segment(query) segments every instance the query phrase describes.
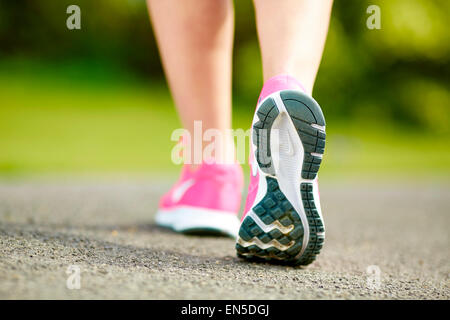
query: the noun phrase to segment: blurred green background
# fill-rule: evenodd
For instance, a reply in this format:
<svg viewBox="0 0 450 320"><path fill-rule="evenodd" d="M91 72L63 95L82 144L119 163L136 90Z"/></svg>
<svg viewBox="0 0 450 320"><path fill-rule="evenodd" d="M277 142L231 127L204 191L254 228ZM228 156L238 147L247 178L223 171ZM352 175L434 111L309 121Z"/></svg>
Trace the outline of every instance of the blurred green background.
<svg viewBox="0 0 450 320"><path fill-rule="evenodd" d="M144 0L69 0L1 1L0 5L0 176L9 177L56 174L90 175L95 174L175 174L180 168L170 162L170 152L175 143L169 140L172 131L180 126L162 71ZM450 30L448 23L450 1L408 0L347 0L335 2L329 34L314 92L326 115L328 137L324 165L321 174L330 177L366 176L383 179L395 176L406 178L427 177L447 179L450 175L449 124L449 72ZM235 4L236 16L234 58L233 127L248 129L262 81L261 65L251 0L236 0ZM66 7L75 3L81 7L81 30L67 30L66 25ZM366 26L366 9L371 3L381 7L381 30L369 30Z"/></svg>

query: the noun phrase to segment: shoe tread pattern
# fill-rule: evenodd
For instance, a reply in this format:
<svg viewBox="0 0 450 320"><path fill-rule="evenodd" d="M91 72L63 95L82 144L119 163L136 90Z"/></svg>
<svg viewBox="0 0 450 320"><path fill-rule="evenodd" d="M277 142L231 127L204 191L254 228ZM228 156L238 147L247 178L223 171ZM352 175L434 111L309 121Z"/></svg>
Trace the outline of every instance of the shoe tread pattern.
<svg viewBox="0 0 450 320"><path fill-rule="evenodd" d="M272 166L270 150L270 129L279 112L273 99L269 98L257 110L258 121L253 125L253 140L256 144L255 156L261 170L265 173L271 175L266 177L267 187L267 193L259 203L253 206L252 210L266 226L273 225L276 220L285 227L293 225L292 229L284 234L278 227L266 232L247 214L240 227L239 236L246 244L251 243L256 238L262 243L267 244L274 240L285 246L290 245L287 249L281 250L274 246L263 249L256 243L244 246L237 242L236 247L239 257L252 260L263 260L294 265L307 265L313 262L319 254L324 242L324 224L317 210L313 193L313 184L304 182L300 186L300 193L309 228L309 236L307 246L301 255L304 233L304 228L298 214L280 189ZM324 154L326 132L319 127L325 127L325 121L320 107L314 99L298 91L285 90L280 92L280 96L288 113L292 120L304 147L304 158L301 175L303 179L314 179L317 175L322 159L315 154ZM266 139L261 133L261 129L265 130ZM318 125L314 128L312 124Z"/></svg>
<svg viewBox="0 0 450 320"><path fill-rule="evenodd" d="M304 152L304 160L302 166L302 178L307 179L312 179L316 178L322 160L323 159L315 154L323 155L325 146L325 139L326 135L324 131L312 126L314 124L325 128L325 122L323 114L320 107L314 99L299 91L284 90L279 94L290 116L303 144Z"/></svg>

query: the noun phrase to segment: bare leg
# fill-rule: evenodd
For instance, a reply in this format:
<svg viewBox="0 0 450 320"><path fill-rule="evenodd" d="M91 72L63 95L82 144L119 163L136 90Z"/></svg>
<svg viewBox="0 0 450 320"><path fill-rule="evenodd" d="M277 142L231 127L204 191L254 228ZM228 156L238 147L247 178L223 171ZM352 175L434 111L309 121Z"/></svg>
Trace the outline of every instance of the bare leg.
<svg viewBox="0 0 450 320"><path fill-rule="evenodd" d="M194 121L201 120L203 130L218 129L225 137L221 152L222 156L215 161L234 161L234 144L228 131L231 127L231 65L234 22L233 13L233 4L231 0L147 0L149 10L167 79L184 128L188 130L193 136L194 128Z"/></svg>
<svg viewBox="0 0 450 320"><path fill-rule="evenodd" d="M278 74L290 74L299 80L304 86L307 93L311 94L321 58L327 33L332 4L332 0L254 0L258 33L263 63L264 81Z"/></svg>

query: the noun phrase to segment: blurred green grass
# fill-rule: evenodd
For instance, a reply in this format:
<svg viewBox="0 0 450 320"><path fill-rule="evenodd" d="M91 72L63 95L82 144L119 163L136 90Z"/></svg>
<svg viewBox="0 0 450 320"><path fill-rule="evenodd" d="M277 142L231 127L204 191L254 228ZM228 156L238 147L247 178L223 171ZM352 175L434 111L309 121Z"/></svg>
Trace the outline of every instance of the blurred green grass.
<svg viewBox="0 0 450 320"><path fill-rule="evenodd" d="M0 177L18 177L26 175L69 174L81 175L86 174L174 174L180 169L170 161L171 150L175 143L170 138L172 131L180 126L169 92L163 82L150 82L141 80L109 67L68 64L60 68L28 65L18 67L10 62L0 69ZM413 178L424 177L448 179L450 171L449 135L399 126L398 124L364 118L358 119L349 121L328 119L326 155L321 175L331 177L367 177L384 179L394 177ZM246 129L250 126L254 104L248 105L238 98L234 101L233 127Z"/></svg>

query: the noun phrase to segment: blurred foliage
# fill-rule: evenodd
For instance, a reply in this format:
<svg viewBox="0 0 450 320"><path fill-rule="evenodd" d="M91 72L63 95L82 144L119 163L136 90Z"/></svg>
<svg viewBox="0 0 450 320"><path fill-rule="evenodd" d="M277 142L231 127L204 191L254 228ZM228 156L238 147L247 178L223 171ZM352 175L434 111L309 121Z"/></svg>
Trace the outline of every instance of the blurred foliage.
<svg viewBox="0 0 450 320"><path fill-rule="evenodd" d="M73 66L50 72L36 66L26 65L27 69L22 71L9 72L0 66L0 98L8 104L0 104L0 178L48 174L73 174L99 177L103 175L130 175L139 177L146 173L167 175L178 170L170 159L172 147L176 144L170 138L174 128L180 127L167 87L160 82L147 82L129 77L112 80L105 71L79 66L87 77L80 80ZM332 125L327 127L326 157L321 170L321 177L326 179L337 178L342 181L351 177L390 180L394 178L449 181L450 173L450 153L447 136L412 128L400 128L375 121L362 123L354 122L345 124L341 121L332 121ZM252 113L243 101L237 100L233 117L234 128L247 128L251 122ZM244 150L248 152L248 139ZM243 167L248 172L248 164Z"/></svg>
<svg viewBox="0 0 450 320"><path fill-rule="evenodd" d="M347 0L335 1L328 39L315 89L315 97L321 104L328 117L350 121L357 120L388 121L447 134L449 126L449 65L450 35L447 17L450 10L450 0ZM163 82L163 75L144 0L20 0L22 1L0 1L0 59L31 59L40 63L59 65L83 61L89 65L106 65L118 70ZM253 14L253 3L249 0L239 0L235 2L236 16L236 30L234 56L234 91L236 99L253 105L262 83L260 58ZM69 4L78 4L82 11L82 30L70 31L65 27L66 9ZM371 3L381 7L381 30L370 30L366 28L367 8Z"/></svg>
<svg viewBox="0 0 450 320"><path fill-rule="evenodd" d="M165 81L144 0L0 0L0 174L68 172L168 172L175 167L170 161L170 134L179 124ZM449 0L335 0L328 38L314 93L326 113L328 139L323 174L369 174L382 178L400 174L412 177L433 175L447 178L450 173L450 151L448 147L450 116L449 65L450 33L447 21L450 5ZM251 0L236 0L233 88L234 98L233 124L235 128L247 128L251 122L252 113L262 82L261 61ZM81 30L71 31L66 28L66 7L77 3L81 8ZM381 30L369 30L366 26L367 6L375 3L381 7Z"/></svg>

